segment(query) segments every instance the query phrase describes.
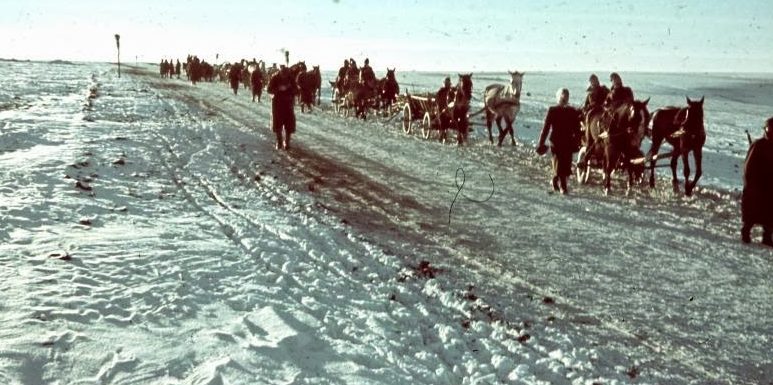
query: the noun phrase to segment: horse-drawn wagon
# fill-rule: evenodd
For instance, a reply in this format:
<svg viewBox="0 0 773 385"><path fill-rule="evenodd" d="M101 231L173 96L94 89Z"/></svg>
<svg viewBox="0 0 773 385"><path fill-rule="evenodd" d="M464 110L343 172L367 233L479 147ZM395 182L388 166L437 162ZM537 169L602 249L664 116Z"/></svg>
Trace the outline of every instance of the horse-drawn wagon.
<svg viewBox="0 0 773 385"><path fill-rule="evenodd" d="M461 144L467 140L470 123L469 105L472 89L471 73L466 75L459 75L459 84L455 87L451 87L444 99L440 101L431 94L421 96L406 94L403 102L403 118L402 122L403 130L407 133L412 133L414 121L421 121L422 136L427 140L433 131L438 131L440 140L445 142L448 130L455 130L457 134L457 143Z"/></svg>
<svg viewBox="0 0 773 385"><path fill-rule="evenodd" d="M426 140L430 135L430 130L435 129L439 129L437 121L438 108L435 98L428 94L425 96L407 94L398 98L398 103L403 104L402 112L403 112L402 126L405 133L412 133L415 122L421 121L420 126L422 135Z"/></svg>

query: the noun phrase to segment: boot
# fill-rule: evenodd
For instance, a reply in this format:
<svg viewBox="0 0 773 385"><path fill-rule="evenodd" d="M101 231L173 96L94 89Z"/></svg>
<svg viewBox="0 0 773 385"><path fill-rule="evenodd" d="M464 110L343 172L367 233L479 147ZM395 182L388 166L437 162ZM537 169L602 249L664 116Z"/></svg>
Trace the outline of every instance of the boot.
<svg viewBox="0 0 773 385"><path fill-rule="evenodd" d="M569 177L564 176L562 177L560 177L560 189L562 194L564 195L568 194L567 179Z"/></svg>
<svg viewBox="0 0 773 385"><path fill-rule="evenodd" d="M284 145L281 133L276 133L276 149L278 150L282 149Z"/></svg>
<svg viewBox="0 0 773 385"><path fill-rule="evenodd" d="M766 245L767 246L773 247L773 228L766 226L763 229L762 244Z"/></svg>
<svg viewBox="0 0 773 385"><path fill-rule="evenodd" d="M291 135L288 131L288 133L286 133L284 142L283 143L283 147L285 150L289 150L290 146L290 141Z"/></svg>
<svg viewBox="0 0 773 385"><path fill-rule="evenodd" d="M741 236L742 242L747 244L751 242L751 238L750 234L752 226L745 223L744 223L741 230Z"/></svg>

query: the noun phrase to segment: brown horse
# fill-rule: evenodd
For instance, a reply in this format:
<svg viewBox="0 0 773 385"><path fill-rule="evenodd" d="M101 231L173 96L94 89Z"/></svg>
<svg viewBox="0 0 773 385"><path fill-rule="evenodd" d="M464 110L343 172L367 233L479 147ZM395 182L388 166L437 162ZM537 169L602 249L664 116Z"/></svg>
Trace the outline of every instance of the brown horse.
<svg viewBox="0 0 773 385"><path fill-rule="evenodd" d="M298 74L296 80L300 93L300 98L301 112L305 112L305 107L307 107L311 113L321 82L321 77L319 69L319 66L314 66L311 71L302 72Z"/></svg>
<svg viewBox="0 0 773 385"><path fill-rule="evenodd" d="M600 160L604 176L604 191L607 195L611 189L611 173L620 167L628 173L627 189L629 192L639 171L630 161L641 156L640 146L650 120L650 114L647 108L648 100L642 101L635 101L586 117L584 147L578 156L578 176L581 182L587 182L590 165L594 160Z"/></svg>
<svg viewBox="0 0 773 385"><path fill-rule="evenodd" d="M398 82L396 81L395 74L396 69L387 69L386 76L378 82L378 87L380 107L390 112L392 107L396 101L400 90Z"/></svg>
<svg viewBox="0 0 773 385"><path fill-rule="evenodd" d="M447 129L454 129L457 133L457 144L460 145L467 142L469 130L469 107L472 94L473 85L472 80L472 73L467 74L458 74L459 79L457 85L451 88L448 98L449 102L447 107L438 113L437 120L437 124L440 129L440 140L445 142L447 138ZM448 124L443 124L445 120Z"/></svg>
<svg viewBox="0 0 773 385"><path fill-rule="evenodd" d="M703 108L704 96L696 102L687 97L687 107L682 108L671 106L659 109L654 112L652 122L652 144L646 158L651 160L650 187L655 187L655 178L654 171L657 160L655 156L664 140L672 146L673 152L671 157L672 183L674 191L679 191L679 183L676 170L679 156L682 158L685 181L685 194L690 197L702 174L702 148L706 140L706 134L703 119ZM690 170L688 157L690 152L693 153L696 169L694 179L690 181Z"/></svg>

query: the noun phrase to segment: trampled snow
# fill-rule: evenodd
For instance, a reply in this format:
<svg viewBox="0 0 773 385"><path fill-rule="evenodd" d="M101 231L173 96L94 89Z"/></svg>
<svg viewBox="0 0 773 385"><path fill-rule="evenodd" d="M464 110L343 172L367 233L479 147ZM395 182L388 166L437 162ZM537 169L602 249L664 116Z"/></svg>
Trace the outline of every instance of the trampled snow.
<svg viewBox="0 0 773 385"><path fill-rule="evenodd" d="M0 285L0 384L243 384L278 383L469 384L773 384L773 320L772 250L738 241L740 169L747 146L744 129L755 135L772 110L773 80L769 75L663 74L621 74L640 100L649 97L651 109L706 95L706 165L697 195L689 198L674 193L664 172L656 189L637 188L626 197L622 180L616 180L611 197L602 195L598 176L587 186L570 185L569 197L548 193L548 161L531 150L556 88L567 86L578 104L588 74L526 73L523 106L515 126L520 146L491 147L478 125L471 145L459 147L402 133L398 119L373 118L365 122L335 115L327 103L310 114L298 114L299 130L289 153L273 150L269 100L252 104L247 89L234 96L226 85L159 78L155 67L124 67L121 79L108 64L0 62ZM397 72L402 89L418 93L435 90L446 74ZM489 83L506 81L507 74L475 74L475 95Z"/></svg>

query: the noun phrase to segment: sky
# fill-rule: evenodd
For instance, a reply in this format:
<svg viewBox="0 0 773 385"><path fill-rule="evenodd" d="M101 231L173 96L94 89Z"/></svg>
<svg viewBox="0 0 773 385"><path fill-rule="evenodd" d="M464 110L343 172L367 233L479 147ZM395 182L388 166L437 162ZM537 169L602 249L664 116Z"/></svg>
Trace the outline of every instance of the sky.
<svg viewBox="0 0 773 385"><path fill-rule="evenodd" d="M773 67L773 0L755 0L734 2L706 0L702 1L527 1L523 0L461 1L295 0L291 1L231 0L208 1L150 0L114 1L99 0L4 0L0 5L0 58L43 60L115 61L117 53L114 34L121 34L121 62L158 61L163 57L183 58L190 52L212 62L256 57L270 63L284 61L284 50L290 51L290 62L305 60L307 64L320 65L323 70L335 70L350 56L361 63L367 56L374 67L396 67L403 70L502 71L506 70L577 71L595 70L689 72L770 72Z"/></svg>

